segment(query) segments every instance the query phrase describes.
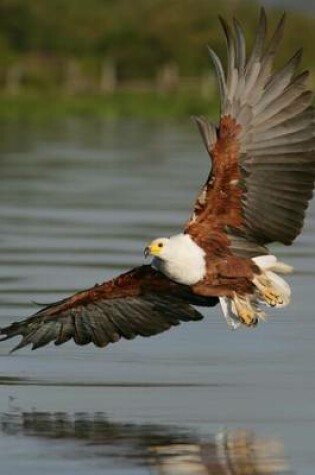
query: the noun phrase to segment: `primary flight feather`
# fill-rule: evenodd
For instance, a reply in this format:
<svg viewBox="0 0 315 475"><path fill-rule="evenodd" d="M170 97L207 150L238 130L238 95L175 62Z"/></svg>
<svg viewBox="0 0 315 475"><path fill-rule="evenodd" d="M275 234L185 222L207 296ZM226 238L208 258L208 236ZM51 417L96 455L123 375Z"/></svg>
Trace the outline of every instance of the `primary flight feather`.
<svg viewBox="0 0 315 475"><path fill-rule="evenodd" d="M274 242L290 245L301 231L307 206L313 193L315 174L315 113L311 105L312 95L306 85L308 71L297 73L301 55L300 49L281 69L273 71L273 62L284 28L284 15L280 20L270 40L266 41L267 25L265 12L262 8L252 51L247 57L243 31L236 19L231 26L221 19L227 45L227 65L225 73L220 59L213 50L209 49L219 83L221 111L217 127L202 116L195 119L212 164L209 176L196 201L193 213L179 235L154 240L145 250L145 254L153 257L151 264L138 267L116 278L41 309L35 315L0 330L3 340L20 335L22 339L15 349L31 344L33 349L46 345L52 341L59 345L73 338L77 344L82 345L92 342L101 348L122 338L131 339L138 335L149 336L162 332L183 321L199 320L203 317L193 306L211 307L220 302L227 323L234 328L242 324L248 327L254 326L264 315L263 306L282 307L290 302L290 287L280 275L290 272L291 268L270 254L267 245Z"/></svg>

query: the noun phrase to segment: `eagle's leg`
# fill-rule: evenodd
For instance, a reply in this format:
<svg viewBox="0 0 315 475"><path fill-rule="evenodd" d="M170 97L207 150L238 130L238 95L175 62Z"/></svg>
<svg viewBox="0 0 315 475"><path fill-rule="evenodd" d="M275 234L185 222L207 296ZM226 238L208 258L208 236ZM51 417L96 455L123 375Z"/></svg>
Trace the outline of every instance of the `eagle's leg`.
<svg viewBox="0 0 315 475"><path fill-rule="evenodd" d="M244 295L240 295L235 292L233 298L233 302L235 309L235 313L238 315L240 322L249 327L257 325L258 321L258 318L254 309L248 297Z"/></svg>
<svg viewBox="0 0 315 475"><path fill-rule="evenodd" d="M288 304L290 301L291 292L290 287L286 281L277 274L286 274L292 272L293 268L287 264L277 261L276 257L271 255L266 256L259 256L253 259L253 260L260 270L260 274L255 274L252 282L257 290L257 297L259 301L273 307L282 307Z"/></svg>
<svg viewBox="0 0 315 475"><path fill-rule="evenodd" d="M274 287L269 279L262 275L263 276L256 277L253 282L257 288L262 299L266 304L273 307L278 306L284 305L284 295L278 289Z"/></svg>

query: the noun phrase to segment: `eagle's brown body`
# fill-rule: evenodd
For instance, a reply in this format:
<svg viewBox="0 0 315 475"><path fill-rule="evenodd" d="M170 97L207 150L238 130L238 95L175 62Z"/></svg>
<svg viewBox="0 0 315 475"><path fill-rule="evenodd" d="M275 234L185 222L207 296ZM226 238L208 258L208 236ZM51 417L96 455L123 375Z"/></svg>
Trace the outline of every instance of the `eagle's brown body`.
<svg viewBox="0 0 315 475"><path fill-rule="evenodd" d="M225 74L219 57L210 49L220 86L221 116L217 127L200 116L196 121L212 163L211 172L195 203L193 214L184 227L184 236L189 236L204 257L205 272L200 280L190 285L180 284L149 266L142 266L114 279L44 308L31 317L0 330L4 340L19 335L23 337L17 349L32 343L34 349L53 341L58 345L72 338L79 344L93 343L98 346L104 346L122 337L130 339L137 335L148 336L161 332L182 321L198 320L203 317L193 306L214 306L220 301L226 320L236 324L243 323L248 326L256 324L262 313L259 305L281 306L289 302L290 292L288 286L275 272L286 272L289 267L276 261L266 246L275 241L290 245L302 229L306 209L313 193L315 173L315 113L311 105L312 95L306 85L308 72L297 73L301 55L300 50L279 70L273 72L273 61L284 29L284 15L280 20L269 42L266 42L267 21L262 9L253 48L250 55L246 55L244 35L239 24L234 20L233 29L221 19L227 42L227 70Z"/></svg>
<svg viewBox="0 0 315 475"><path fill-rule="evenodd" d="M259 275L261 270L249 259L243 259L233 256L228 255L224 257L212 258L207 258L207 274L205 278L196 284L192 286L194 293L201 296L222 297L224 296L232 298L235 292L240 295L252 294L254 289L252 281L255 274Z"/></svg>

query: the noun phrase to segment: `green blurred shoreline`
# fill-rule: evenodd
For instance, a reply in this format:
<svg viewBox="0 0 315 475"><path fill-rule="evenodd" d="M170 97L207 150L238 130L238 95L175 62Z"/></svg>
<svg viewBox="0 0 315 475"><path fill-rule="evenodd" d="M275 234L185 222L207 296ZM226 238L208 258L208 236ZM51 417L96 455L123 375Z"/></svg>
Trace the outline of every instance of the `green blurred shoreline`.
<svg viewBox="0 0 315 475"><path fill-rule="evenodd" d="M226 48L223 31L218 18L219 13L232 22L233 16L237 17L243 26L249 54L258 20L260 6L257 0L223 0L219 3L206 0L136 0L132 2L125 0L106 1L94 0L87 2L80 0L35 2L31 0L7 0L0 3L0 121L4 122L22 120L41 121L71 117L93 117L107 119L135 118L144 119L180 119L195 115L218 116L218 93L213 67L209 63L205 45L210 44L225 64ZM303 45L304 55L301 69L306 68L311 70L310 89L315 87L315 58L313 52L315 37L315 16L288 11L284 37L276 61L275 67L285 64L295 51ZM268 8L267 13L270 38L272 29L281 17L282 9Z"/></svg>
<svg viewBox="0 0 315 475"><path fill-rule="evenodd" d="M166 94L155 92L117 92L105 95L86 95L66 96L55 94L25 94L16 96L0 95L0 121L7 122L20 120L41 121L52 119L60 119L70 117L91 117L103 119L120 119L124 118L147 119L178 119L196 115L215 115L218 110L218 104L206 99L197 93L178 92L171 94Z"/></svg>

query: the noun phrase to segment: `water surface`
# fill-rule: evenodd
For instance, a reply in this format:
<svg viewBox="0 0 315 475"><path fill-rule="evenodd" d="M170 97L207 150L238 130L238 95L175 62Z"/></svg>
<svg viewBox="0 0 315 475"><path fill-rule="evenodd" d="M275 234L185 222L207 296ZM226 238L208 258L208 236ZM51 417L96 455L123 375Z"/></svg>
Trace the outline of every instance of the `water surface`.
<svg viewBox="0 0 315 475"><path fill-rule="evenodd" d="M122 341L105 349L77 347L71 342L57 349L52 345L35 352L25 349L12 355L8 354L13 341L1 343L0 350L0 453L3 473L14 475L23 471L24 475L63 473L169 474L171 465L176 473L255 474L314 474L315 396L315 323L313 306L314 280L314 205L309 212L304 233L292 248L275 247L276 254L297 269L290 281L293 289L293 304L285 310L273 312L268 322L253 330L229 331L218 308L206 310L204 322L186 324L154 338ZM143 262L143 248L152 238L177 232L190 212L193 200L208 171L209 162L192 124L113 122L71 120L43 126L24 124L1 125L0 158L1 176L0 199L0 326L33 313L36 308L32 302L50 302L102 281Z"/></svg>

